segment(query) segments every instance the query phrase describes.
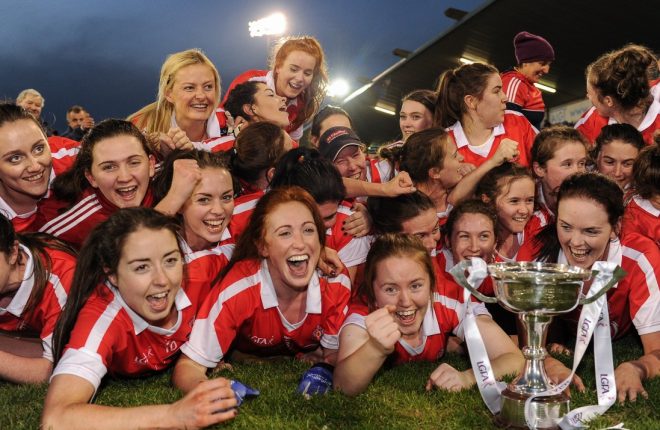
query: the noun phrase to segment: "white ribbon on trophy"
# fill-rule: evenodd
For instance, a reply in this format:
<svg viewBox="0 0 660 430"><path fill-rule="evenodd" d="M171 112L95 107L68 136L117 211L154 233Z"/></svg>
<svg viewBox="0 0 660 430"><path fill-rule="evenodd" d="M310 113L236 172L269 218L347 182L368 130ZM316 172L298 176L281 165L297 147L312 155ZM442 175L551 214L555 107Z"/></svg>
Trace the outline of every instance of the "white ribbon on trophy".
<svg viewBox="0 0 660 430"><path fill-rule="evenodd" d="M486 349L482 338L477 326L476 318L472 311L472 305L471 294L468 289L464 289L465 312L463 321L464 327L464 336L469 352L469 357L478 387L481 395L486 405L493 414L499 413L501 406L501 392L506 388L506 384L502 382L496 381ZM489 276L486 263L481 259L472 259L472 265L469 271L468 282L473 288L477 289L485 278Z"/></svg>
<svg viewBox="0 0 660 430"><path fill-rule="evenodd" d="M586 427L585 422L605 413L616 400L616 389L612 354L609 318L607 304L607 295L604 294L594 302L583 306L578 324L579 332L576 341L573 366L570 376L551 389L527 399L525 405L525 418L528 426L533 429L537 427L532 414L532 400L538 397L558 395L569 386L593 334L594 338L595 371L598 388L598 404L581 407L569 412L558 424L564 430L572 430ZM489 410L494 414L499 413L501 406L501 393L506 386L504 383L496 381L492 369L472 308L471 293L465 289L464 296L465 305L464 327L465 339L470 355L470 360L480 393ZM586 296L591 297L603 288L612 277L612 273L618 266L614 263L600 261L594 263L592 269L598 272ZM479 258L472 258L467 282L476 290L488 275L487 264Z"/></svg>
<svg viewBox="0 0 660 430"><path fill-rule="evenodd" d="M531 403L533 398L556 395L565 390L570 384L578 366L590 342L592 335L594 336L595 373L598 390L598 405L584 406L568 412L558 424L564 430L572 430L586 427L586 422L606 412L616 399L616 389L612 354L609 318L607 303L607 295L603 294L594 302L583 306L578 323L578 334L575 345L573 367L570 375L563 381L551 389L540 393L527 399L525 405L525 418L529 427L534 429L536 424L533 420ZM618 267L615 263L599 261L593 264L592 269L598 272L586 296L591 297L602 289L612 277L612 273Z"/></svg>

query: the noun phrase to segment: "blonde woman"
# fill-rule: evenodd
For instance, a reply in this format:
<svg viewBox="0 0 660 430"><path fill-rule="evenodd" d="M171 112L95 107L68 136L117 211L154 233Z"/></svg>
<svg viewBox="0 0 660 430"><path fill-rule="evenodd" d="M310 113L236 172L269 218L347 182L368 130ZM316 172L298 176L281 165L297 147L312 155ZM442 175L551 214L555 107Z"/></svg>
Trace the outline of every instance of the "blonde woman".
<svg viewBox="0 0 660 430"><path fill-rule="evenodd" d="M200 49L190 49L185 51L177 52L168 56L161 69L157 100L129 116L128 120L152 135L162 149L190 149L194 147L202 150L206 144L227 134L223 110L216 110L220 99L220 79L217 69L207 56Z"/></svg>

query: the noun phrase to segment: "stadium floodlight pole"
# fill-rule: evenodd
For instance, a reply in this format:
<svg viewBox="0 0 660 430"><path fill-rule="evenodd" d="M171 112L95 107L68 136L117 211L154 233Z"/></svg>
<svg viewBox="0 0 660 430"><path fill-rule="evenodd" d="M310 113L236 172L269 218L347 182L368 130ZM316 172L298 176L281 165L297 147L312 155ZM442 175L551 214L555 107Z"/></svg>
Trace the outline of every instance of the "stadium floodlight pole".
<svg viewBox="0 0 660 430"><path fill-rule="evenodd" d="M283 34L286 29L287 20L284 14L277 12L266 17L255 21L250 21L248 24L249 31L251 37L256 37L278 35Z"/></svg>

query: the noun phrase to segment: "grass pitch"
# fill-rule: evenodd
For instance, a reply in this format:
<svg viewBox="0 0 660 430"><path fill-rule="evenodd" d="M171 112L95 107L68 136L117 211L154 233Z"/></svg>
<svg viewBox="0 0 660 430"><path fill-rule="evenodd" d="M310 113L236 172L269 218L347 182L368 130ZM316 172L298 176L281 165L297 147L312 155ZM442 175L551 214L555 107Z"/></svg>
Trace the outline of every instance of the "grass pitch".
<svg viewBox="0 0 660 430"><path fill-rule="evenodd" d="M430 363L415 363L381 371L366 392L354 399L335 392L307 400L296 393L298 379L308 366L296 361L263 363L235 364L232 371L221 371L220 375L238 380L259 389L262 395L244 403L237 418L231 422L213 428L244 429L401 429L482 429L495 428L490 414L476 388L458 393L438 391L426 392L423 386L436 364ZM174 402L182 395L170 385L169 372L154 377L134 380L109 380L100 390L95 402L104 405L127 406ZM47 386L21 386L0 382L0 429L37 429ZM623 405L616 404L602 417L592 422L591 429L603 429L623 422L626 429L660 429L660 378L644 382L650 398ZM571 408L597 403L593 370L593 352L588 352L583 359L578 372L589 389L584 393L573 392ZM642 349L637 336L629 336L613 344L616 364L641 356ZM470 365L466 357L448 356L445 361L463 370ZM570 367L572 363L571 358L557 357Z"/></svg>

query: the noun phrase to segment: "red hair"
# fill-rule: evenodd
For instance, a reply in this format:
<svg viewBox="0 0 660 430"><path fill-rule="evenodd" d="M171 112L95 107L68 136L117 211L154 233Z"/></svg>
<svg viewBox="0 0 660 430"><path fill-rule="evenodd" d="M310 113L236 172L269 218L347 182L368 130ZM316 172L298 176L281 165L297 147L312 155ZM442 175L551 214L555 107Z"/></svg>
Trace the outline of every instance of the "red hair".
<svg viewBox="0 0 660 430"><path fill-rule="evenodd" d="M301 51L310 55L315 59L315 64L312 81L309 87L301 95L303 99L303 104L297 116L291 125L291 129L296 129L309 120L317 113L324 98L328 81L327 68L325 62L324 53L320 44L316 38L309 36L282 38L275 48L271 63L275 81L277 81L277 69L282 66L289 54L295 51Z"/></svg>

